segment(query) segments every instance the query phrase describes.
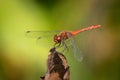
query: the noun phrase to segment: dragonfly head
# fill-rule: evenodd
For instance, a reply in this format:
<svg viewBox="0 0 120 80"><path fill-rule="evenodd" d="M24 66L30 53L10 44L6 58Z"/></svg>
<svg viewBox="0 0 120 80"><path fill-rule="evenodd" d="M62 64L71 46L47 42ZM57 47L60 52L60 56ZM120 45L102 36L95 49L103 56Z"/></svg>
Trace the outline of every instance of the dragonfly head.
<svg viewBox="0 0 120 80"><path fill-rule="evenodd" d="M54 42L56 43L60 43L61 41L61 37L58 35L54 35Z"/></svg>

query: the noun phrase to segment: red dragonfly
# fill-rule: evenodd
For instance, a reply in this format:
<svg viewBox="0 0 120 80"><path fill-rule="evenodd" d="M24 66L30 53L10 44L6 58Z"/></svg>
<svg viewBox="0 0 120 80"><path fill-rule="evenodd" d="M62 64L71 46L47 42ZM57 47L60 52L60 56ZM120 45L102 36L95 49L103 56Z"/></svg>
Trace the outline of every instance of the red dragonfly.
<svg viewBox="0 0 120 80"><path fill-rule="evenodd" d="M83 58L81 53L78 47L76 47L75 42L73 38L75 36L82 32L84 32L90 30L97 29L101 27L101 25L93 25L79 30L71 31L62 31L58 33L60 34L56 34L57 32L58 31L54 31L54 35L53 34L54 47L59 48L61 46L65 47L64 48L64 50L68 49L67 45L65 41L69 39L70 39L71 42L74 49L75 57L77 57L77 58L80 62ZM26 32L28 36L29 35L33 37L38 37L36 38L41 39L43 35L40 33L44 33L44 35L44 36L46 36L48 35L45 35L46 33L50 34L48 33L53 33L52 31L46 31L48 32L40 31L28 31ZM37 36L33 35L35 34L39 34ZM77 53L78 55L76 55ZM79 54L78 53L79 51Z"/></svg>

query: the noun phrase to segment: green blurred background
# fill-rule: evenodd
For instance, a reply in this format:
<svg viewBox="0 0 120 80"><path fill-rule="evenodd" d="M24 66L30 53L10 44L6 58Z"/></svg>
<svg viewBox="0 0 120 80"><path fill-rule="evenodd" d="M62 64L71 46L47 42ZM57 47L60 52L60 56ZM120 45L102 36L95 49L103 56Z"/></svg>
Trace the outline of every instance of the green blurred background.
<svg viewBox="0 0 120 80"><path fill-rule="evenodd" d="M25 32L29 30L39 30L43 31L48 30L74 30L82 28L82 26L87 26L97 24L101 24L102 28L100 32L99 31L92 35L88 34L87 37L82 41L85 42L85 46L84 51L84 58L85 58L83 62L78 62L73 56L72 52L67 54L65 54L68 60L70 67L71 74L70 75L70 79L73 80L120 80L120 61L119 63L120 57L120 4L120 0L0 0L0 80L39 80L39 77L44 75L46 71L46 61L48 54L50 48L48 48L45 46L41 46L36 44L36 39L26 37ZM45 41L41 43L46 43ZM78 40L80 40L79 37Z"/></svg>

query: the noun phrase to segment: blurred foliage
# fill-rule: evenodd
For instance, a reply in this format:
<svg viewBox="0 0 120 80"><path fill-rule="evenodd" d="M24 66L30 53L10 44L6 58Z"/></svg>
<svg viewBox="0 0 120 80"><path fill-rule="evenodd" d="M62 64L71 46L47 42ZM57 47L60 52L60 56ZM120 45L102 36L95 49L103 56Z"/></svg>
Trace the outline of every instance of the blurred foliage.
<svg viewBox="0 0 120 80"><path fill-rule="evenodd" d="M39 6L40 5L44 5L42 6L46 7L46 9L50 10L56 6L54 5L56 5L61 1L63 0L35 0L35 3Z"/></svg>
<svg viewBox="0 0 120 80"><path fill-rule="evenodd" d="M120 61L119 63L120 57L120 23L120 14L120 0L0 0L0 55L0 80L39 80L39 77L43 75L45 73L46 69L46 61L48 54L49 49L51 48L53 44L51 44L51 47L45 46L40 45L36 44L36 39L25 36L25 32L29 30L38 30L42 31L51 30L74 30L82 28L88 26L96 24L98 24L102 25L102 29L94 31L90 33L83 33L83 34L79 36L77 40L79 45L84 45L84 48L81 47L82 52L83 50L84 56L84 61L82 62L78 62L73 56L73 55L72 51L67 54L65 54L68 60L70 66L71 74L71 80L120 80ZM46 43L44 40L40 43Z"/></svg>

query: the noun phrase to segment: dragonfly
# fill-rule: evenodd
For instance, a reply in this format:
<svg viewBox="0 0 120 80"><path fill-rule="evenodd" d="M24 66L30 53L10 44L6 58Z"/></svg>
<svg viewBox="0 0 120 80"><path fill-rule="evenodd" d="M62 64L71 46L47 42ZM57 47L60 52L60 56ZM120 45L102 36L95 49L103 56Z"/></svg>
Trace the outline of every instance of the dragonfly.
<svg viewBox="0 0 120 80"><path fill-rule="evenodd" d="M66 41L69 40L73 48L74 56L79 60L77 61L82 61L83 60L83 56L82 52L81 52L79 47L76 46L77 44L73 37L81 33L86 31L91 30L97 29L101 27L101 25L91 25L93 26L89 26L78 30L72 31L44 31L46 32L42 31L28 31L26 32L28 36L37 37L38 39L38 40L43 38L43 36L47 36L49 37L50 33L54 33L52 34L53 38L54 45L52 45L56 48L60 48L61 46L64 47L63 51L68 50L69 50L69 49L67 45L69 44L66 44ZM37 34L39 35L34 35ZM43 34L44 32L44 35Z"/></svg>

